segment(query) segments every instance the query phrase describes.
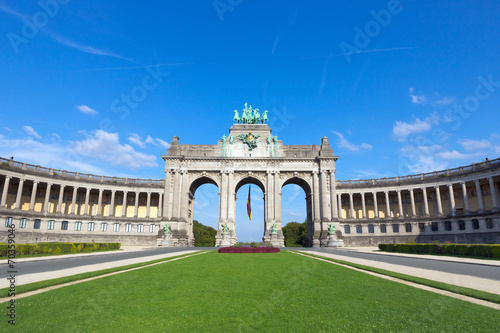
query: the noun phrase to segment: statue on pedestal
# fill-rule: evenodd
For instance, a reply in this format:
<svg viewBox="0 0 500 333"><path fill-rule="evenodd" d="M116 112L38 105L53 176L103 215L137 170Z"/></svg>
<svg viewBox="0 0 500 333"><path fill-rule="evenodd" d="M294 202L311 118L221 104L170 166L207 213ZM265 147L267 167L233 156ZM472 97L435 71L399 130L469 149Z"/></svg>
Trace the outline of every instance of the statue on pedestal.
<svg viewBox="0 0 500 333"><path fill-rule="evenodd" d="M275 223L273 224L272 225L270 229L271 233L272 234L276 234L277 232L277 224Z"/></svg>

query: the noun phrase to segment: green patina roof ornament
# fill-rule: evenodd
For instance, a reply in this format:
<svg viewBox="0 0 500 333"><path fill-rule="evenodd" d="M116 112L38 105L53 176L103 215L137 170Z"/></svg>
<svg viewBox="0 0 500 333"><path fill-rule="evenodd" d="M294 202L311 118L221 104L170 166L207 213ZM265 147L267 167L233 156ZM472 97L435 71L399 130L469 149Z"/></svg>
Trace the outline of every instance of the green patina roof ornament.
<svg viewBox="0 0 500 333"><path fill-rule="evenodd" d="M258 139L259 139L261 135L256 134L252 134L252 130L251 132L250 130L248 134L241 134L237 136L243 143L247 144L250 150L257 147L258 143Z"/></svg>
<svg viewBox="0 0 500 333"><path fill-rule="evenodd" d="M245 106L242 112L242 116L241 119L237 110L234 110L234 115L233 120L235 123L248 124L263 124L267 122L268 120L267 114L268 112L269 111L265 110L261 117L259 109L253 109L251 105L249 107L247 102L243 105Z"/></svg>

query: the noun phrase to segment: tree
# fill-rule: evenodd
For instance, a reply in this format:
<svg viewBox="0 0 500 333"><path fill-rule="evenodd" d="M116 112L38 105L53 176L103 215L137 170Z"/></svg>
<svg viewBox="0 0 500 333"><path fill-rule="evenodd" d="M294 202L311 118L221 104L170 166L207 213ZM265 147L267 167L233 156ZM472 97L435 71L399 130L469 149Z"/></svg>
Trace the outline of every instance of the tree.
<svg viewBox="0 0 500 333"><path fill-rule="evenodd" d="M285 247L301 247L305 246L306 237L307 229L307 222L305 221L302 223L294 222L290 222L285 226L282 229L285 240Z"/></svg>
<svg viewBox="0 0 500 333"><path fill-rule="evenodd" d="M195 239L195 247L215 247L215 239L217 232L214 228L200 224L197 220L193 220L193 231Z"/></svg>

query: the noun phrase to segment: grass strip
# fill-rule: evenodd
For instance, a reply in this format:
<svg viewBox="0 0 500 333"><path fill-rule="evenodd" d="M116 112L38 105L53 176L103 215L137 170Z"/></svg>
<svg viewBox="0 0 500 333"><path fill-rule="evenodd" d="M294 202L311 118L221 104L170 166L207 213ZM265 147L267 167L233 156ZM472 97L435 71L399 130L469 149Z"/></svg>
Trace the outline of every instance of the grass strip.
<svg viewBox="0 0 500 333"><path fill-rule="evenodd" d="M73 275L59 278L41 281L28 284L24 285L16 286L16 296L24 293L33 291L53 286L76 281L107 274L144 266L160 262L167 261L174 259L179 258L204 251L197 251L190 253L156 260L140 263L117 267L113 268L90 272ZM4 298L8 297L9 288L0 289L0 298Z"/></svg>
<svg viewBox="0 0 500 333"><path fill-rule="evenodd" d="M86 252L65 253L50 253L36 254L20 255L16 254L15 258L10 258L6 256L2 257L0 257L0 260L7 260L9 259L14 260L24 258L40 257L53 256L69 255L82 254L97 253L108 252L119 251L123 251L123 249L107 249L109 250L105 250Z"/></svg>
<svg viewBox="0 0 500 333"><path fill-rule="evenodd" d="M304 254L308 256L315 257L342 264L364 270L389 276L403 280L412 282L447 291L495 303L500 304L500 295L490 293L465 287L462 287L445 283L427 279L394 272L372 267L349 262L317 255L295 251L289 251Z"/></svg>

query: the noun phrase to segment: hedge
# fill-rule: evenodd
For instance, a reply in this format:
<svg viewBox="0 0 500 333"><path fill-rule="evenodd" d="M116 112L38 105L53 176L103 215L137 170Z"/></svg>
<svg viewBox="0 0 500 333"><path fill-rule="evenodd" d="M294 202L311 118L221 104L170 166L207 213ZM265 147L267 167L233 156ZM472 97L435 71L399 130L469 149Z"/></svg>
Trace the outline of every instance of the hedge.
<svg viewBox="0 0 500 333"><path fill-rule="evenodd" d="M50 254L73 253L85 253L98 251L113 250L120 249L122 243L73 243L51 242L42 242L34 244L12 244L0 243L0 257L8 257L9 251L9 246L15 245L15 250L16 256L39 254ZM14 250L11 246L10 251ZM12 252L9 253L12 256Z"/></svg>
<svg viewBox="0 0 500 333"><path fill-rule="evenodd" d="M264 247L251 248L253 247L227 247L219 248L218 251L220 253L276 253L280 252L280 248L270 247L266 247L262 246Z"/></svg>
<svg viewBox="0 0 500 333"><path fill-rule="evenodd" d="M390 252L412 253L431 254L437 254L458 255L478 257L500 258L500 245L496 244L436 244L434 243L430 244L426 243L414 244L407 244L403 243L401 244L379 244L379 249L383 251Z"/></svg>

